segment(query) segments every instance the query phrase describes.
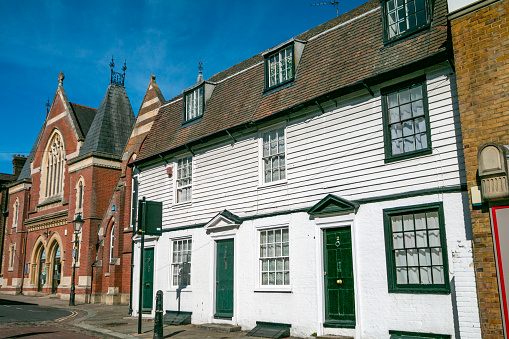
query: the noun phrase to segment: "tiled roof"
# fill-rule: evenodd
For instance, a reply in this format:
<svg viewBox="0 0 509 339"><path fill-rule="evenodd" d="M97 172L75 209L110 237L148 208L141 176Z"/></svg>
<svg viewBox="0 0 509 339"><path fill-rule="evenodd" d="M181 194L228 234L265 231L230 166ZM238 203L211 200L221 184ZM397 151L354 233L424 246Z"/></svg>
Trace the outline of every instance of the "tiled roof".
<svg viewBox="0 0 509 339"><path fill-rule="evenodd" d="M110 84L98 110L90 126L84 143L80 150L79 157L94 152L112 156L121 157L123 151L131 132L135 117L128 97L124 87Z"/></svg>
<svg viewBox="0 0 509 339"><path fill-rule="evenodd" d="M396 77L402 74L394 71L412 64L422 68L428 66L422 62L439 54L444 59L449 46L447 34L446 0L438 0L434 2L434 16L430 29L385 46L383 37L381 8L379 0L371 0L363 5L330 21L299 35L295 39L307 41L293 81L290 85L264 94L264 67L262 54L257 55L211 77L209 81L217 83L211 96L206 105L205 111L201 120L188 126L182 126L182 96L171 99L161 107L150 132L140 152L137 163L161 152L167 152L231 128L270 117L277 113L330 94L339 95L341 90L354 86L362 86L363 81L374 84L374 79Z"/></svg>
<svg viewBox="0 0 509 339"><path fill-rule="evenodd" d="M0 173L0 183L5 182L13 181L17 179L17 177L15 175L11 174Z"/></svg>
<svg viewBox="0 0 509 339"><path fill-rule="evenodd" d="M46 124L46 122L44 122L40 130L27 159L24 164L19 176L18 175L18 180L27 179L31 179L31 164L37 150L38 145L41 138L44 132Z"/></svg>
<svg viewBox="0 0 509 339"><path fill-rule="evenodd" d="M77 118L79 126L80 127L82 131L85 138L87 134L92 123L97 112L97 109L92 108L85 106L73 103L70 103L71 106Z"/></svg>

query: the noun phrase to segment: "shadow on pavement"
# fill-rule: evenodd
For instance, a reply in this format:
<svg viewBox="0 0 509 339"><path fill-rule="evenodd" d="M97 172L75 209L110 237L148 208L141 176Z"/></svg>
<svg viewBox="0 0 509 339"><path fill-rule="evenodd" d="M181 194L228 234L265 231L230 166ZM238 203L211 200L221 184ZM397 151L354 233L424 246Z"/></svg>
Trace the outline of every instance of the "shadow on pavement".
<svg viewBox="0 0 509 339"><path fill-rule="evenodd" d="M22 302L18 301L15 301L3 299L0 298L0 305L36 305L38 304Z"/></svg>
<svg viewBox="0 0 509 339"><path fill-rule="evenodd" d="M185 330L179 330L181 331L176 331L170 334L164 336L164 338L166 338L174 336L180 333L185 332Z"/></svg>
<svg viewBox="0 0 509 339"><path fill-rule="evenodd" d="M5 337L5 339L24 338L22 337L36 336L42 334L46 334L55 333L55 331L46 331L42 332L34 332L22 334L10 336L9 337Z"/></svg>

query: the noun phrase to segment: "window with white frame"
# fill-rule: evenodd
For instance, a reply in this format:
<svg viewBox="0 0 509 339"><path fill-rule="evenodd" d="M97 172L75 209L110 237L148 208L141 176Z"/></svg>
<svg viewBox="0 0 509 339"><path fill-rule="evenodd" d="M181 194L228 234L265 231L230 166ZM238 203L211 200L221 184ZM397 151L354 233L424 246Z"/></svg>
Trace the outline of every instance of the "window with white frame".
<svg viewBox="0 0 509 339"><path fill-rule="evenodd" d="M83 209L84 188L84 182L82 177L81 176L76 185L76 212L81 212Z"/></svg>
<svg viewBox="0 0 509 339"><path fill-rule="evenodd" d="M9 263L8 270L11 271L14 269L14 265L16 249L16 243L11 243L9 247Z"/></svg>
<svg viewBox="0 0 509 339"><path fill-rule="evenodd" d="M109 254L110 262L111 264L111 260L114 258L114 254L115 236L115 225L113 224L111 228L110 237L110 247Z"/></svg>
<svg viewBox="0 0 509 339"><path fill-rule="evenodd" d="M191 284L191 263L192 241L191 237L184 239L180 239L172 241L172 263L171 278L172 286L187 286Z"/></svg>
<svg viewBox="0 0 509 339"><path fill-rule="evenodd" d="M199 117L203 115L204 107L204 86L200 86L192 91L185 94L185 117L184 122L189 121Z"/></svg>
<svg viewBox="0 0 509 339"><path fill-rule="evenodd" d="M18 223L19 207L19 199L17 198L13 206L13 216L12 229L14 229L16 228Z"/></svg>
<svg viewBox="0 0 509 339"><path fill-rule="evenodd" d="M288 227L274 229L260 230L260 281L262 286L282 286L290 284L289 255L289 232Z"/></svg>
<svg viewBox="0 0 509 339"><path fill-rule="evenodd" d="M268 55L265 62L266 64L266 87L269 88L280 84L292 79L294 75L294 60L293 45L291 45L273 54Z"/></svg>
<svg viewBox="0 0 509 339"><path fill-rule="evenodd" d="M44 156L45 156L43 171L43 180L40 182L44 183L45 187L43 191L45 198L51 197L59 195L63 192L63 181L65 157L65 148L60 133L54 132L50 138L50 142L47 144Z"/></svg>
<svg viewBox="0 0 509 339"><path fill-rule="evenodd" d="M192 194L192 156L187 157L179 159L177 162L176 190L176 203L186 202L191 200Z"/></svg>
<svg viewBox="0 0 509 339"><path fill-rule="evenodd" d="M268 183L286 179L286 166L285 143L285 129L283 127L269 131L264 132L262 136L262 155L263 177L263 182Z"/></svg>
<svg viewBox="0 0 509 339"><path fill-rule="evenodd" d="M428 0L388 0L383 3L385 8L384 12L386 29L386 38L390 40L394 38L417 30L429 24L429 20L428 9L429 5Z"/></svg>

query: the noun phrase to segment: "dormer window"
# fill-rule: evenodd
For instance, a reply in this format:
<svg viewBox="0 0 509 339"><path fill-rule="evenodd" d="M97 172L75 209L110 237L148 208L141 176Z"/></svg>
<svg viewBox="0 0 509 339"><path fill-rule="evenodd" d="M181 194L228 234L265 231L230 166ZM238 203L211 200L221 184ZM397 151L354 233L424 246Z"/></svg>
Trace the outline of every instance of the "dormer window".
<svg viewBox="0 0 509 339"><path fill-rule="evenodd" d="M425 27L430 24L429 5L428 0L389 0L384 2L385 30L386 40L390 41L399 37L404 36Z"/></svg>
<svg viewBox="0 0 509 339"><path fill-rule="evenodd" d="M187 122L202 116L204 111L204 87L203 85L189 92L185 93L185 111L184 122Z"/></svg>
<svg viewBox="0 0 509 339"><path fill-rule="evenodd" d="M270 88L284 83L292 80L294 76L295 65L294 58L294 45L292 44L283 48L274 53L267 55L265 59L266 81L266 88Z"/></svg>

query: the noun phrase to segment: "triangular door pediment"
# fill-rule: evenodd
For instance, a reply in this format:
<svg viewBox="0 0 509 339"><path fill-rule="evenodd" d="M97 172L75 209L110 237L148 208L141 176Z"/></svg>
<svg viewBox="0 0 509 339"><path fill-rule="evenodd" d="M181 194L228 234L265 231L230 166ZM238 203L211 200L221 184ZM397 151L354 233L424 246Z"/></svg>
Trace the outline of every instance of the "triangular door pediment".
<svg viewBox="0 0 509 339"><path fill-rule="evenodd" d="M348 212L356 212L359 206L357 203L329 194L319 202L312 207L308 210L308 214L312 215L331 214L336 214Z"/></svg>
<svg viewBox="0 0 509 339"><path fill-rule="evenodd" d="M223 210L223 211L219 213L214 217L205 225L205 229L209 232L219 231L236 228L238 228L242 222L240 218L227 210Z"/></svg>

